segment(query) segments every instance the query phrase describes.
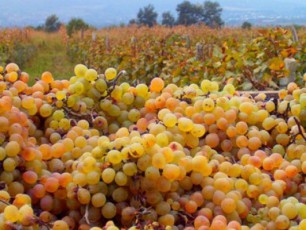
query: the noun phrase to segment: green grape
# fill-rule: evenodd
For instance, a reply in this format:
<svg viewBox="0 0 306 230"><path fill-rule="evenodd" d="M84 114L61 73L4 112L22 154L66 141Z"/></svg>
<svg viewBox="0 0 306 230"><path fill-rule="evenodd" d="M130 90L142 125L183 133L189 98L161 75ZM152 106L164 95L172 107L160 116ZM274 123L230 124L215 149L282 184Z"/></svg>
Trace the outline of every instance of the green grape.
<svg viewBox="0 0 306 230"><path fill-rule="evenodd" d="M39 112L42 117L48 117L52 114L53 110L52 106L48 104L44 104L40 107Z"/></svg>
<svg viewBox="0 0 306 230"><path fill-rule="evenodd" d="M111 97L117 101L121 101L122 97L122 88L119 86L115 86L116 87L112 90L111 94Z"/></svg>
<svg viewBox="0 0 306 230"><path fill-rule="evenodd" d="M130 121L135 123L136 122L140 119L140 114L139 110L135 109L131 109L128 114L128 118Z"/></svg>
<svg viewBox="0 0 306 230"><path fill-rule="evenodd" d="M108 68L106 69L104 74L107 81L110 81L114 79L117 75L117 70L114 68Z"/></svg>
<svg viewBox="0 0 306 230"><path fill-rule="evenodd" d="M205 134L206 130L204 126L200 124L194 124L192 130L191 129L191 134L195 137L201 137Z"/></svg>
<svg viewBox="0 0 306 230"><path fill-rule="evenodd" d="M52 230L69 230L69 226L68 225L65 221L61 220L57 220L53 223Z"/></svg>
<svg viewBox="0 0 306 230"><path fill-rule="evenodd" d="M102 208L102 213L103 217L107 219L111 219L115 217L114 216L116 215L116 207L113 203L109 202L107 202Z"/></svg>
<svg viewBox="0 0 306 230"><path fill-rule="evenodd" d="M4 210L4 216L5 220L12 222L14 222L18 221L20 217L19 216L19 212L17 207L13 205L8 205Z"/></svg>
<svg viewBox="0 0 306 230"><path fill-rule="evenodd" d="M139 96L143 98L147 98L148 92L148 86L144 84L138 84L136 87L136 92L137 96Z"/></svg>
<svg viewBox="0 0 306 230"><path fill-rule="evenodd" d="M21 207L20 207L19 211L18 215L19 213L19 220L23 225L27 225L31 224L31 223L33 220L34 216L34 212L32 208L27 204L26 204Z"/></svg>
<svg viewBox="0 0 306 230"><path fill-rule="evenodd" d="M60 90L56 92L56 99L59 100L65 100L66 98L66 91Z"/></svg>
<svg viewBox="0 0 306 230"><path fill-rule="evenodd" d="M170 113L168 113L164 115L162 119L162 120L165 125L165 126L169 127L173 127L175 126L177 122L177 118L174 114Z"/></svg>
<svg viewBox="0 0 306 230"><path fill-rule="evenodd" d="M12 157L17 156L21 150L21 147L19 143L15 141L11 141L7 143L4 149L5 149L5 152L7 156Z"/></svg>
<svg viewBox="0 0 306 230"><path fill-rule="evenodd" d="M116 173L114 169L112 168L105 168L107 169L103 170L102 175L102 180L107 184L108 184L112 183L115 178Z"/></svg>
<svg viewBox="0 0 306 230"><path fill-rule="evenodd" d="M17 162L12 158L6 158L3 163L3 167L6 172L13 172L17 165Z"/></svg>
<svg viewBox="0 0 306 230"><path fill-rule="evenodd" d="M73 89L72 87L72 92L70 93L78 95L84 94L83 93L85 90L84 84L78 81L79 82L77 82L72 85Z"/></svg>
<svg viewBox="0 0 306 230"><path fill-rule="evenodd" d="M207 94L208 93L210 88L211 88L211 81L205 79L205 81L204 79L201 83L201 88L204 94Z"/></svg>
<svg viewBox="0 0 306 230"><path fill-rule="evenodd" d="M100 179L100 172L96 171L90 171L92 172L88 172L86 175L87 184L92 185L98 184L98 183Z"/></svg>
<svg viewBox="0 0 306 230"><path fill-rule="evenodd" d="M203 100L202 107L203 105L203 110L206 112L212 112L214 110L215 106L215 102L210 98L206 98Z"/></svg>
<svg viewBox="0 0 306 230"><path fill-rule="evenodd" d="M98 75L97 71L93 69L87 69L85 73L85 76L84 76L87 81L95 81L97 79Z"/></svg>
<svg viewBox="0 0 306 230"><path fill-rule="evenodd" d="M127 92L123 94L122 97L122 102L127 105L129 105L133 104L133 103L135 99L134 95L132 93L128 92Z"/></svg>
<svg viewBox="0 0 306 230"><path fill-rule="evenodd" d="M86 66L81 64L79 64L75 66L74 71L75 75L78 77L84 77L86 73L87 69L88 70Z"/></svg>
<svg viewBox="0 0 306 230"><path fill-rule="evenodd" d="M55 121L59 121L65 117L65 114L63 110L55 110L52 115L52 119L57 120Z"/></svg>
<svg viewBox="0 0 306 230"><path fill-rule="evenodd" d="M122 157L121 152L117 150L112 150L108 152L107 155L107 159L110 163L114 164L118 164L123 160Z"/></svg>
<svg viewBox="0 0 306 230"><path fill-rule="evenodd" d="M214 81L212 81L209 86L209 88L208 86L209 92L218 92L219 88L219 86L218 82Z"/></svg>
<svg viewBox="0 0 306 230"><path fill-rule="evenodd" d="M70 119L69 121L67 118L64 118L60 120L58 124L59 128L60 128L67 131L70 129L71 125Z"/></svg>
<svg viewBox="0 0 306 230"><path fill-rule="evenodd" d="M297 207L293 204L288 202L289 203L284 204L281 210L282 214L283 214L289 218L289 219L293 219L298 215L298 211Z"/></svg>
<svg viewBox="0 0 306 230"><path fill-rule="evenodd" d="M193 122L189 118L183 117L182 117L178 119L178 126L179 130L183 131L184 132L188 132L192 130L194 126Z"/></svg>
<svg viewBox="0 0 306 230"><path fill-rule="evenodd" d="M107 84L105 80L101 78L97 79L99 80L96 80L94 85L97 90L101 93L104 93L105 92L107 88Z"/></svg>
<svg viewBox="0 0 306 230"><path fill-rule="evenodd" d="M226 84L223 89L223 92L228 93L226 94L234 95L235 91L236 91L235 87L231 84Z"/></svg>
<svg viewBox="0 0 306 230"><path fill-rule="evenodd" d="M129 155L133 157L134 158L138 158L142 156L145 152L144 153L144 148L142 144L138 143L134 143L130 145L129 148Z"/></svg>
<svg viewBox="0 0 306 230"><path fill-rule="evenodd" d="M138 171L137 170L137 165L133 162L128 162L124 164L123 167L123 172L128 176L132 176L136 175Z"/></svg>
<svg viewBox="0 0 306 230"><path fill-rule="evenodd" d="M117 185L121 186L125 186L127 184L128 180L127 176L121 171L120 171L116 173L115 177L115 181Z"/></svg>
<svg viewBox="0 0 306 230"><path fill-rule="evenodd" d="M97 208L103 207L103 206L106 202L106 197L103 193L99 192L101 193L97 193L92 196L91 201L92 205Z"/></svg>
<svg viewBox="0 0 306 230"><path fill-rule="evenodd" d="M91 200L91 196L89 191L88 190L83 188L79 188L77 191L77 198L80 203L84 205L85 204L89 204Z"/></svg>

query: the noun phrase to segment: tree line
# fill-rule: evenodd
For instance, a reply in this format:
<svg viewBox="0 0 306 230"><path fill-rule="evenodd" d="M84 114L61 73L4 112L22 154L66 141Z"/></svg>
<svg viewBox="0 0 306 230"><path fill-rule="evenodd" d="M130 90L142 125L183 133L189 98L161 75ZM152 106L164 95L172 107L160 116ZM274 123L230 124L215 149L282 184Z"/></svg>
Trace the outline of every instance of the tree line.
<svg viewBox="0 0 306 230"><path fill-rule="evenodd" d="M187 26L195 24L203 23L208 26L214 28L218 28L225 24L221 18L222 9L218 2L206 1L202 4L198 3L194 4L189 1L184 1L176 6L176 10L178 15L176 19L169 10L161 14L162 18L161 24L166 26L183 25ZM132 24L143 25L151 27L157 24L158 13L155 10L154 5L150 4L138 10L136 19L131 19L129 23Z"/></svg>
<svg viewBox="0 0 306 230"><path fill-rule="evenodd" d="M63 24L55 14L54 14L47 17L44 24L42 25L40 25L33 29L42 30L43 30L47 32L55 32L59 30L62 24ZM67 34L70 36L75 32L77 31L89 29L90 25L86 23L83 19L79 18L72 18L66 25Z"/></svg>
<svg viewBox="0 0 306 230"><path fill-rule="evenodd" d="M165 26L185 25L186 26L202 23L212 28L220 28L225 24L221 18L222 9L218 2L213 2L208 0L201 4L200 3L194 4L186 0L176 6L177 18L174 17L170 11L163 12L161 16L162 16L161 24ZM158 14L152 4L151 4L139 9L136 18L130 20L128 24L136 24L140 26L142 25L151 27L158 24L157 20ZM56 15L50 15L46 20L44 24L37 27L36 29L41 30L48 32L53 32L58 31L62 24L59 19ZM91 26L85 22L80 18L72 18L66 25L67 33L70 37L75 31L85 30ZM249 29L253 26L249 22L244 22L241 27L245 29Z"/></svg>

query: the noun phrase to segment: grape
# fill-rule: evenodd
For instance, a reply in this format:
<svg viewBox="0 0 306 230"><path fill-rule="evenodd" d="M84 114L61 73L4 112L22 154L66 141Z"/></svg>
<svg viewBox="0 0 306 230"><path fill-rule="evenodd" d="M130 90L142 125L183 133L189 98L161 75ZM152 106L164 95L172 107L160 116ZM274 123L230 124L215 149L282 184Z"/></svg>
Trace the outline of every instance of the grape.
<svg viewBox="0 0 306 230"><path fill-rule="evenodd" d="M163 169L163 171L162 175L167 179L171 181L175 180L176 179L180 176L180 169L177 165L171 164L166 164Z"/></svg>
<svg viewBox="0 0 306 230"><path fill-rule="evenodd" d="M235 91L236 91L234 86L231 84L226 84L223 89L223 92L228 93L226 94L234 95Z"/></svg>
<svg viewBox="0 0 306 230"><path fill-rule="evenodd" d="M85 73L85 76L84 76L87 81L95 81L97 79L98 75L97 71L93 69L87 69Z"/></svg>
<svg viewBox="0 0 306 230"><path fill-rule="evenodd" d="M110 81L114 79L117 75L117 70L113 68L108 68L106 69L104 74L107 81Z"/></svg>
<svg viewBox="0 0 306 230"><path fill-rule="evenodd" d="M34 216L34 212L32 208L28 205L27 204L20 207L20 209L18 211L19 217L19 221L24 225L28 225L32 223Z"/></svg>
<svg viewBox="0 0 306 230"><path fill-rule="evenodd" d="M7 156L12 157L17 156L21 149L20 144L18 142L14 141L10 141L10 143L9 141L5 147L5 151Z"/></svg>
<svg viewBox="0 0 306 230"><path fill-rule="evenodd" d="M144 98L146 98L148 93L148 89L147 85L143 84L138 84L136 87L136 94L141 97Z"/></svg>
<svg viewBox="0 0 306 230"><path fill-rule="evenodd" d="M297 208L294 204L290 203L285 203L287 204L284 204L281 210L282 214L286 216L290 219L294 219L298 214L298 212Z"/></svg>
<svg viewBox="0 0 306 230"><path fill-rule="evenodd" d="M102 193L97 193L93 195L91 199L91 202L94 207L98 208L103 207L103 206L106 202L106 196Z"/></svg>
<svg viewBox="0 0 306 230"><path fill-rule="evenodd" d="M107 88L107 84L105 80L101 78L100 78L96 80L94 84L95 88L101 93L104 93L105 92Z"/></svg>
<svg viewBox="0 0 306 230"><path fill-rule="evenodd" d="M29 184L35 184L37 181L38 177L36 173L32 171L27 171L23 173L22 177L25 182Z"/></svg>
<svg viewBox="0 0 306 230"><path fill-rule="evenodd" d="M178 127L181 131L186 132L188 132L192 130L194 126L193 122L191 122L193 121L185 117L182 117L178 119Z"/></svg>
<svg viewBox="0 0 306 230"><path fill-rule="evenodd" d="M102 178L104 182L108 184L112 183L112 182L115 178L116 173L114 169L110 168L106 168L102 173Z"/></svg>
<svg viewBox="0 0 306 230"><path fill-rule="evenodd" d="M43 104L40 108L39 110L39 114L43 117L49 117L52 113L53 109L51 105L47 104Z"/></svg>
<svg viewBox="0 0 306 230"><path fill-rule="evenodd" d="M164 87L164 83L163 79L159 78L155 77L157 78L153 78L151 81L150 86L150 91L153 92L160 92Z"/></svg>
<svg viewBox="0 0 306 230"><path fill-rule="evenodd" d="M82 204L89 204L91 200L91 196L88 190L83 188L79 188L77 192L77 197L78 201Z"/></svg>
<svg viewBox="0 0 306 230"><path fill-rule="evenodd" d="M203 110L206 112L210 112L214 110L215 106L215 102L210 98L206 98L205 100L204 98L202 105L203 103L202 107L203 105Z"/></svg>
<svg viewBox="0 0 306 230"><path fill-rule="evenodd" d="M8 205L4 210L4 218L9 221L14 222L18 221L20 217L19 218L19 214L18 210L19 211L17 207L13 205Z"/></svg>
<svg viewBox="0 0 306 230"><path fill-rule="evenodd" d="M75 75L78 77L84 77L86 73L87 69L88 70L86 66L81 64L79 64L75 66L74 71Z"/></svg>
<svg viewBox="0 0 306 230"><path fill-rule="evenodd" d="M116 207L113 203L109 202L107 202L102 208L102 214L104 218L108 219L112 219L116 214Z"/></svg>
<svg viewBox="0 0 306 230"><path fill-rule="evenodd" d="M69 230L69 226L68 225L65 221L61 220L58 220L54 222L52 228L52 230Z"/></svg>
<svg viewBox="0 0 306 230"><path fill-rule="evenodd" d="M56 94L56 99L61 101L66 99L66 91L57 91Z"/></svg>
<svg viewBox="0 0 306 230"><path fill-rule="evenodd" d="M127 162L129 163L125 163L123 166L123 172L128 176L132 176L136 174L137 172L137 165L133 162Z"/></svg>

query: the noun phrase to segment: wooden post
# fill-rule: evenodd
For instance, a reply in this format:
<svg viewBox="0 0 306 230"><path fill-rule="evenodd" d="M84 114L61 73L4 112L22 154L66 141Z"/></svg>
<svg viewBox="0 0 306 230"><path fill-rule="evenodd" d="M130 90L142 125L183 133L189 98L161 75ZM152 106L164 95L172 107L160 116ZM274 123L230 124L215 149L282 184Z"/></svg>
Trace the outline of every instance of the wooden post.
<svg viewBox="0 0 306 230"><path fill-rule="evenodd" d="M296 78L296 72L298 65L296 59L292 58L285 58L284 60L285 64L285 68L289 71L289 76L280 79L280 85L281 87L285 87L291 82L295 82Z"/></svg>
<svg viewBox="0 0 306 230"><path fill-rule="evenodd" d="M92 41L95 42L96 40L96 32L92 32Z"/></svg>
<svg viewBox="0 0 306 230"><path fill-rule="evenodd" d="M105 43L106 51L108 51L109 53L110 49L110 44L108 35L106 35L105 39Z"/></svg>
<svg viewBox="0 0 306 230"><path fill-rule="evenodd" d="M186 48L190 48L191 43L189 35L187 35L185 36L186 42Z"/></svg>
<svg viewBox="0 0 306 230"><path fill-rule="evenodd" d="M203 43L202 45L199 41L196 45L196 59L199 60L203 60L204 53L203 50Z"/></svg>

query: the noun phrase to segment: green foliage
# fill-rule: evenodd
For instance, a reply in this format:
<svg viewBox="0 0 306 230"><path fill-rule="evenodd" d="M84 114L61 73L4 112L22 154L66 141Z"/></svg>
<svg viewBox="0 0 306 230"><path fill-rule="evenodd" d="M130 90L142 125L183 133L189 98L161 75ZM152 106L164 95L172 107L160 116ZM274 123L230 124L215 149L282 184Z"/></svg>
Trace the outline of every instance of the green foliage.
<svg viewBox="0 0 306 230"><path fill-rule="evenodd" d="M171 12L167 11L168 12L164 12L162 15L162 25L169 26L171 27L175 25L175 19L173 15L172 16Z"/></svg>
<svg viewBox="0 0 306 230"><path fill-rule="evenodd" d="M153 5L149 4L149 5L145 7L140 9L137 15L137 19L136 21L138 25L143 25L151 27L157 23L157 18L158 14L156 13Z"/></svg>
<svg viewBox="0 0 306 230"><path fill-rule="evenodd" d="M17 30L7 29L9 30L4 30L0 31L0 65L5 65L6 63L13 62L18 63L19 67L24 67L31 58L35 55L37 51L36 47L32 44L30 40L28 39L27 30Z"/></svg>
<svg viewBox="0 0 306 230"><path fill-rule="evenodd" d="M244 22L243 23L241 26L242 29L251 29L252 28L252 24L249 22L246 21Z"/></svg>
<svg viewBox="0 0 306 230"><path fill-rule="evenodd" d="M148 83L153 77L160 76L168 83L172 82L179 85L184 85L188 83L198 83L204 78L217 81L222 84L228 81L232 83L239 89L275 89L280 79L288 75L288 71L284 65L284 58L289 57L295 57L301 64L306 57L293 41L290 31L280 28L272 29L244 31L236 29L215 31L198 26L187 28L175 27L167 32L159 26L153 30L138 28L138 35L134 35L134 30L122 31L122 39L118 40L118 30L115 37L109 37L106 43L106 37L99 37L95 43L88 42L90 35L83 40L70 40L68 49L69 55L75 61L83 63L104 72L104 66L113 66L121 70L126 70L128 74L125 80ZM196 51L197 43L202 44L203 48L200 55ZM305 65L300 65L299 71L305 72ZM190 39L185 39L187 34ZM110 47L105 46L110 43Z"/></svg>
<svg viewBox="0 0 306 230"><path fill-rule="evenodd" d="M89 28L89 25L80 18L72 18L68 23L66 27L68 36L72 36L73 33L81 30L85 30Z"/></svg>
<svg viewBox="0 0 306 230"><path fill-rule="evenodd" d="M48 17L47 18L44 25L44 30L47 32L54 32L58 31L61 25L61 22L60 22L58 17L57 16L53 14Z"/></svg>

